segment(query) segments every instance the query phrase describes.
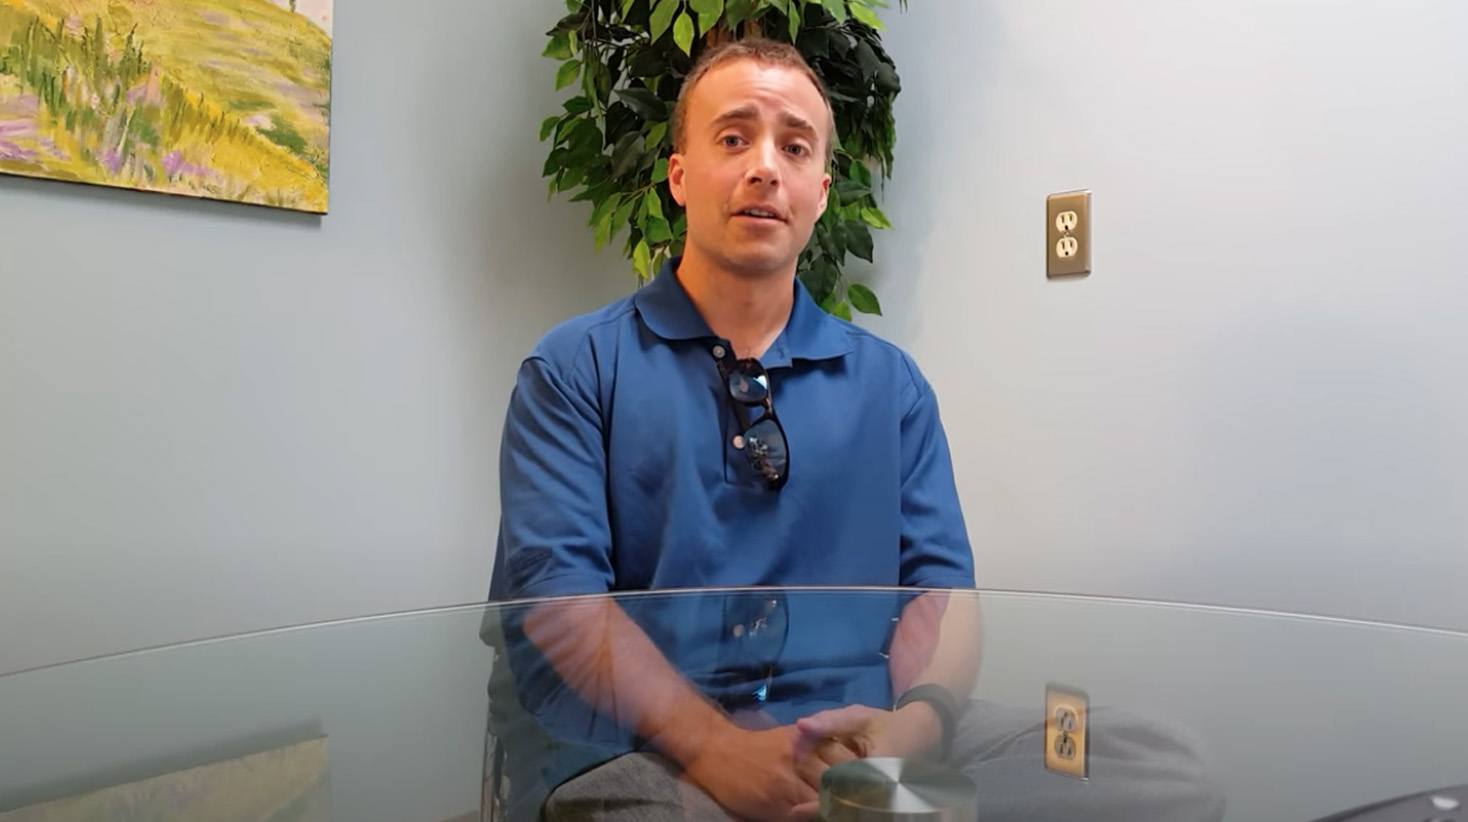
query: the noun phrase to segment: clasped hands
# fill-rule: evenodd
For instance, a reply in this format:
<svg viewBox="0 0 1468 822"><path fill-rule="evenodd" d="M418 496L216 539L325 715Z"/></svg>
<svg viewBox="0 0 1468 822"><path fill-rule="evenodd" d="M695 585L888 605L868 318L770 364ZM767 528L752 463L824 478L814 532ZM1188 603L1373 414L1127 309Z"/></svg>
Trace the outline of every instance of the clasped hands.
<svg viewBox="0 0 1468 822"><path fill-rule="evenodd" d="M824 711L783 726L759 728L748 721L727 723L709 733L696 755L684 764L685 775L732 813L750 820L810 820L818 815L820 778L829 767L856 759L880 756L914 756L935 748L941 740L942 728L937 712L923 702L914 702L895 712L859 705Z"/></svg>

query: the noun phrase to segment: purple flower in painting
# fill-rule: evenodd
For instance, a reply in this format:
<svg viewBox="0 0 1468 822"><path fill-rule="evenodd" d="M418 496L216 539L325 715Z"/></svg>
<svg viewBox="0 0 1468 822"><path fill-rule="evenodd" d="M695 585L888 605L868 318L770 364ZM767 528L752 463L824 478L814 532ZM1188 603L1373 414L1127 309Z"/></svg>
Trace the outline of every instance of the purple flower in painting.
<svg viewBox="0 0 1468 822"><path fill-rule="evenodd" d="M107 168L110 173L115 174L120 170L123 164L123 159L117 151L113 149L108 149L101 158L103 165Z"/></svg>
<svg viewBox="0 0 1468 822"><path fill-rule="evenodd" d="M11 159L29 161L35 158L35 152L24 148L12 142L4 140L0 140L0 159Z"/></svg>
<svg viewBox="0 0 1468 822"><path fill-rule="evenodd" d="M171 152L163 158L162 163L165 174L169 177L176 175L183 164L181 152L177 150Z"/></svg>

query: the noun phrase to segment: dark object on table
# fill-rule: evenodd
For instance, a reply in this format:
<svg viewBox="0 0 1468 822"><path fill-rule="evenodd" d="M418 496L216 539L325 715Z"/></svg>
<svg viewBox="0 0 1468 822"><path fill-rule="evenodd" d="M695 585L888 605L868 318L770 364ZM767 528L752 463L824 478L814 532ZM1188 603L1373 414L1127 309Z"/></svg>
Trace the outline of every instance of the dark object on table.
<svg viewBox="0 0 1468 822"><path fill-rule="evenodd" d="M1316 822L1460 822L1468 822L1468 785L1460 785L1396 798L1328 816Z"/></svg>

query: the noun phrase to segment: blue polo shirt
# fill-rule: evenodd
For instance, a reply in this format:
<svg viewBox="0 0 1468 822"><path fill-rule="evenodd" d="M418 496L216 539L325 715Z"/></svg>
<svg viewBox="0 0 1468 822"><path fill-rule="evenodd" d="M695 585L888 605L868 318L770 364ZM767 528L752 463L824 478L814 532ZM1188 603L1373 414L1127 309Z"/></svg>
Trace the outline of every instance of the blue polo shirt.
<svg viewBox="0 0 1468 822"><path fill-rule="evenodd" d="M501 525L490 598L497 600L617 591L756 586L866 586L973 587L972 559L935 394L911 359L894 345L822 311L797 280L789 323L760 361L770 375L773 406L788 439L788 482L774 491L731 443L740 430L717 367L715 349L730 345L711 331L676 278L676 259L634 295L554 328L521 365L506 421L501 454ZM895 597L853 603L839 595L768 596L749 592L693 597L643 597L622 605L672 663L709 697L733 709L754 705L783 723L824 708L851 704L892 705L884 653L900 603ZM544 772L550 783L640 744L590 709L556 678L510 614L500 628L524 706L556 740ZM777 638L755 628L780 624Z"/></svg>
<svg viewBox="0 0 1468 822"><path fill-rule="evenodd" d="M782 490L771 491L730 441L740 431L720 378L713 349L730 344L713 334L675 277L675 259L649 285L601 310L569 321L552 330L521 365L506 421L501 454L501 526L491 599L652 589L769 585L880 585L973 587L972 559L935 394L909 356L888 342L822 311L798 281L788 326L760 360L770 375L773 405L788 438L789 478Z"/></svg>

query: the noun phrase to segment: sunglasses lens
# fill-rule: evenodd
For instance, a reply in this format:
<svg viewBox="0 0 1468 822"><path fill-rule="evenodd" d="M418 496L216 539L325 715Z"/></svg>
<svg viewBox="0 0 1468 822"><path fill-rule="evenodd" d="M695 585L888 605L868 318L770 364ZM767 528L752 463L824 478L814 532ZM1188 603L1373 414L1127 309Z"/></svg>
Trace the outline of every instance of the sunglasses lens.
<svg viewBox="0 0 1468 822"><path fill-rule="evenodd" d="M728 389L731 396L740 403L755 404L763 403L769 395L768 378L764 371L756 366L752 367L742 366L728 373Z"/></svg>
<svg viewBox="0 0 1468 822"><path fill-rule="evenodd" d="M783 479L788 469L788 455L786 439L780 426L774 419L766 418L751 426L744 434L745 445L744 450L752 465L768 479L773 482Z"/></svg>

